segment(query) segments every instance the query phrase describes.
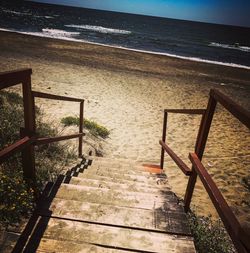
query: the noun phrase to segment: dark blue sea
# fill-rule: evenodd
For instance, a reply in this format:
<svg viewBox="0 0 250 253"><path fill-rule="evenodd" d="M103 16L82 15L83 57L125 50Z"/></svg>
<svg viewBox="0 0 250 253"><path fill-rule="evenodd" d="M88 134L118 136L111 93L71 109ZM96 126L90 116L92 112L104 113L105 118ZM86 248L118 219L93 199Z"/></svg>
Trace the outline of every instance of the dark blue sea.
<svg viewBox="0 0 250 253"><path fill-rule="evenodd" d="M250 28L220 25L163 18L104 11L92 10L88 9L44 4L25 1L6 1L0 0L0 29L34 35L82 42L89 42L124 48L168 55L175 57L186 58L197 61L202 61L241 67L250 68Z"/></svg>

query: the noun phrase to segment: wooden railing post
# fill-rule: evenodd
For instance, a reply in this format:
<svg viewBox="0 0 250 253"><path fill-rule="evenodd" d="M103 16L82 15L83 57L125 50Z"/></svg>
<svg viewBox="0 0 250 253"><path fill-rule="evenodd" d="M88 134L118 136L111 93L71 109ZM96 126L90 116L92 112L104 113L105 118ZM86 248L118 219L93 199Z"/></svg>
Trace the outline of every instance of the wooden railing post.
<svg viewBox="0 0 250 253"><path fill-rule="evenodd" d="M80 102L80 112L79 121L80 119L79 126L79 133L83 133L83 116L84 106L84 102ZM79 157L82 157L82 147L83 137L82 134L79 138L79 147L78 149L79 153Z"/></svg>
<svg viewBox="0 0 250 253"><path fill-rule="evenodd" d="M205 149L208 136L212 121L216 106L217 102L211 95L211 91L210 93L209 101L208 103L206 111L202 118L199 131L198 134L195 148L195 152L201 162L203 155ZM189 179L184 199L184 208L186 212L190 209L190 205L193 194L194 189L197 178L197 174L193 167L192 168L192 173Z"/></svg>
<svg viewBox="0 0 250 253"><path fill-rule="evenodd" d="M22 137L27 135L30 136L34 135L35 131L35 111L34 98L32 94L31 83L31 72L32 74L31 70L30 72L22 83L23 96L24 116L24 128L21 132ZM23 148L22 155L22 161L24 177L31 186L35 186L34 185L36 181L35 168L35 164L34 145L31 144L24 149Z"/></svg>
<svg viewBox="0 0 250 253"><path fill-rule="evenodd" d="M163 128L162 136L162 140L165 144L166 138L166 134L167 124L167 120L168 114L165 110L164 113ZM160 167L163 171L164 163L164 157L165 151L163 147L161 149L161 156Z"/></svg>

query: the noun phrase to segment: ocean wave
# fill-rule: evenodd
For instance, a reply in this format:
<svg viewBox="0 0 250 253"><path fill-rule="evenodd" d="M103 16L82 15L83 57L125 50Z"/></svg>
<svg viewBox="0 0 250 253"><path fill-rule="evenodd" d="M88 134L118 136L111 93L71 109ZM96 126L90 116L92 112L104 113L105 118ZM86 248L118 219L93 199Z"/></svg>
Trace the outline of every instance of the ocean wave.
<svg viewBox="0 0 250 253"><path fill-rule="evenodd" d="M46 16L36 15L31 14L33 13L25 12L19 12L6 9L2 9L3 12L8 13L14 14L18 16L30 16L38 18L41 18L52 19L55 17L44 15Z"/></svg>
<svg viewBox="0 0 250 253"><path fill-rule="evenodd" d="M33 17L40 18L53 19L55 17L49 16L43 16L37 15L33 15Z"/></svg>
<svg viewBox="0 0 250 253"><path fill-rule="evenodd" d="M48 37L57 38L63 38L65 37L70 38L72 37L81 34L78 32L71 32L63 30L56 29L52 29L46 28L41 30L44 32L42 34L50 36Z"/></svg>
<svg viewBox="0 0 250 253"><path fill-rule="evenodd" d="M86 42L75 38L73 37L76 36L80 34L79 32L69 32L64 30L54 29L47 29L49 28L42 29L42 32L28 32L13 30L8 29L0 28L0 31L12 32L17 33L28 35L32 35L33 36L50 38L64 40L79 42Z"/></svg>
<svg viewBox="0 0 250 253"><path fill-rule="evenodd" d="M246 52L250 52L250 47L245 46L241 46L237 43L233 45L224 44L220 43L212 42L208 45L210 46L224 48L229 49L238 50Z"/></svg>
<svg viewBox="0 0 250 253"><path fill-rule="evenodd" d="M131 34L131 31L116 29L103 27L101 26L84 25L65 25L65 27L68 27L81 29L93 31L101 33L110 34Z"/></svg>
<svg viewBox="0 0 250 253"><path fill-rule="evenodd" d="M25 15L29 16L32 14L25 12L19 12L6 9L2 9L3 12L8 13L9 13L21 16L25 16Z"/></svg>
<svg viewBox="0 0 250 253"><path fill-rule="evenodd" d="M85 40L79 39L74 38L69 36L71 34L72 37L72 32L68 32L63 30L51 29L44 29L42 30L47 30L47 32L24 32L13 30L8 29L0 28L0 31L12 32L17 33L36 36L43 37L51 38L70 41L82 43L86 43L91 44L103 46L111 48L117 48L125 50L149 54L166 56L170 57L175 58L192 61L206 63L225 66L239 68L250 70L250 66L241 65L241 64L230 63L208 60L196 57L189 57L172 54L159 52L149 51L131 48L128 48L120 46L113 46L105 44L92 42L89 42ZM69 37L64 37L65 34L69 35L67 36ZM77 33L73 33L74 36Z"/></svg>

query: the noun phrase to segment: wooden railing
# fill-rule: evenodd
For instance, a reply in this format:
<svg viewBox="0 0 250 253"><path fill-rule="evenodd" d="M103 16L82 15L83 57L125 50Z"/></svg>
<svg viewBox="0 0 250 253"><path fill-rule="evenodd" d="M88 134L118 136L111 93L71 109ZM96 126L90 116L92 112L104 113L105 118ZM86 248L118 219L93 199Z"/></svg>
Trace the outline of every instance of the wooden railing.
<svg viewBox="0 0 250 253"><path fill-rule="evenodd" d="M7 147L0 151L0 163L4 162L4 161L17 152L22 152L22 164L24 177L27 182L33 186L35 185L36 181L35 159L34 146L44 144L66 140L74 138L78 138L79 140L78 154L80 158L82 155L82 145L84 133L83 132L83 120L84 100L82 99L54 95L40 92L32 91L31 80L32 69L24 69L8 72L0 73L0 90L19 84L22 84L23 99L24 115L24 127L20 129L20 140ZM63 136L38 138L38 134L36 133L35 110L35 97L39 98L59 100L73 102L80 102L80 116L79 133Z"/></svg>
<svg viewBox="0 0 250 253"><path fill-rule="evenodd" d="M250 235L243 229L216 185L211 177L201 162L205 148L209 132L216 106L218 102L225 108L235 117L246 126L250 129L250 113L220 92L216 90L211 90L208 104L206 110L178 110L173 109L164 111L164 116L162 140L159 141L162 148L161 155L161 170L164 166L164 153L167 152L177 165L189 179L184 199L184 208L186 212L189 211L197 176L199 176L208 194L220 217L238 252L243 253L250 252L250 240L249 242ZM190 153L189 158L192 164L192 169L190 170L186 164L174 153L166 143L167 117L169 112L173 113L196 114L201 114L202 117L195 146L195 153Z"/></svg>

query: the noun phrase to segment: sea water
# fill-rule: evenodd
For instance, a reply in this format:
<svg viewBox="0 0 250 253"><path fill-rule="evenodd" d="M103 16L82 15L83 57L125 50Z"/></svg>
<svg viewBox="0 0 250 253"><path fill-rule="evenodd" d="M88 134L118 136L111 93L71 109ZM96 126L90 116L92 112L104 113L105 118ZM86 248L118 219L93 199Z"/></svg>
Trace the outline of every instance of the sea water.
<svg viewBox="0 0 250 253"><path fill-rule="evenodd" d="M39 36L83 42L88 42L140 51L144 51L152 53L165 55L197 61L201 61L250 69L250 28L220 25L171 19L113 12L63 6L43 4L25 1L4 1L0 0L0 29Z"/></svg>

